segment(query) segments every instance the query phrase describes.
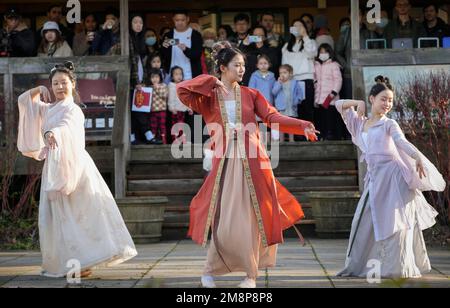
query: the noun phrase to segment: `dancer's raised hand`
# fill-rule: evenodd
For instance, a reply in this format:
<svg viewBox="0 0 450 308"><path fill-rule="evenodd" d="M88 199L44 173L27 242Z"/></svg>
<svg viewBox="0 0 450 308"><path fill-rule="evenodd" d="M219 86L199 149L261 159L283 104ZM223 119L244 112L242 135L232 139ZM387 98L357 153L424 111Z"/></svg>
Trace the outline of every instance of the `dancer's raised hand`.
<svg viewBox="0 0 450 308"><path fill-rule="evenodd" d="M426 177L425 171L423 165L423 163L420 157L416 159L416 171L418 172L420 180L421 179L423 178L421 177Z"/></svg>
<svg viewBox="0 0 450 308"><path fill-rule="evenodd" d="M229 94L229 90L226 87L223 82L218 79L217 78L216 84L216 88L221 91L222 91L222 92L225 96Z"/></svg>
<svg viewBox="0 0 450 308"><path fill-rule="evenodd" d="M42 99L42 101L47 102L45 103L50 103L52 99L51 96L50 91L46 88L48 87L43 86L39 86L39 92Z"/></svg>
<svg viewBox="0 0 450 308"><path fill-rule="evenodd" d="M53 132L49 131L50 132L46 132L44 136L47 142L50 149L56 149L57 145L56 139L55 138Z"/></svg>
<svg viewBox="0 0 450 308"><path fill-rule="evenodd" d="M318 134L321 132L317 130L316 130L314 125L313 123L309 123L307 127L304 130L304 134L307 140L309 141L313 141L313 142L318 140L318 138L316 134Z"/></svg>

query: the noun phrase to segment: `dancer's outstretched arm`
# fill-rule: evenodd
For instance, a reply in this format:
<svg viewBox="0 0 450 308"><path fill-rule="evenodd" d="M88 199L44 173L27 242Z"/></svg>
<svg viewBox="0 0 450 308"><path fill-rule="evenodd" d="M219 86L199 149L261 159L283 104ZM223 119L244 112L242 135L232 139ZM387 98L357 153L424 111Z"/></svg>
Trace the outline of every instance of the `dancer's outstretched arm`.
<svg viewBox="0 0 450 308"><path fill-rule="evenodd" d="M262 119L264 123L270 127L274 124L278 124L279 125L278 129L282 132L291 134L302 135L306 136L308 140L315 141L318 139L316 133L319 133L311 122L293 118L280 114L266 99L259 91L255 90L255 113Z"/></svg>

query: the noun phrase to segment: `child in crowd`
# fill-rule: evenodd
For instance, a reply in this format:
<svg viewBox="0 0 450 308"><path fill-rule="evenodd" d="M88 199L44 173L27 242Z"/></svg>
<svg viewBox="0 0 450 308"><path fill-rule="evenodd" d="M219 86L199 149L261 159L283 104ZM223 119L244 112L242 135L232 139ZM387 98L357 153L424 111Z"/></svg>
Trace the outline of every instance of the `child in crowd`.
<svg viewBox="0 0 450 308"><path fill-rule="evenodd" d="M162 83L169 84L170 80L170 75L167 75L164 71L162 67L162 59L160 54L158 53L154 53L156 54L152 54L148 59L148 64L147 62L148 70L155 69L157 69L161 71L162 79Z"/></svg>
<svg viewBox="0 0 450 308"><path fill-rule="evenodd" d="M321 139L333 140L342 135L343 123L334 105L339 98L339 93L342 86L342 80L341 67L336 60L335 54L331 46L327 43L320 45L315 64L315 117L315 122L321 134Z"/></svg>
<svg viewBox="0 0 450 308"><path fill-rule="evenodd" d="M169 91L167 85L163 83L163 78L161 70L155 69L150 70L150 76L151 86L153 90L152 97L151 109L150 118L150 127L152 132L155 137L150 143L153 144L167 144L166 123L166 114L168 97Z"/></svg>
<svg viewBox="0 0 450 308"><path fill-rule="evenodd" d="M182 143L186 143L186 136L180 126L176 131L172 132L173 126L178 123L183 124L185 123L185 112L192 114L194 113L180 101L177 95L176 90L176 84L177 84L184 80L184 76L183 69L178 66L174 66L171 70L170 76L172 81L169 84L168 108L171 113L171 122L170 129L172 136L172 140L176 143L180 141L178 138L181 138Z"/></svg>
<svg viewBox="0 0 450 308"><path fill-rule="evenodd" d="M279 112L284 115L296 118L298 114L297 112L298 106L305 97L305 86L304 82L293 79L293 69L291 65L285 64L280 66L279 71L279 76L278 81L274 83L272 91L274 98L274 105ZM276 141L280 140L279 131L272 129L271 130L272 141ZM292 142L294 141L293 135L289 133L289 141ZM284 133L281 137L281 142L284 142Z"/></svg>
<svg viewBox="0 0 450 308"><path fill-rule="evenodd" d="M269 70L271 66L271 62L268 56L263 54L263 55L258 56L257 63L257 68L259 69L252 73L249 83L249 87L259 90L267 100L271 104L273 105L273 99L272 90L274 85L276 81L275 78L274 73ZM261 129L261 120L257 116L257 120Z"/></svg>

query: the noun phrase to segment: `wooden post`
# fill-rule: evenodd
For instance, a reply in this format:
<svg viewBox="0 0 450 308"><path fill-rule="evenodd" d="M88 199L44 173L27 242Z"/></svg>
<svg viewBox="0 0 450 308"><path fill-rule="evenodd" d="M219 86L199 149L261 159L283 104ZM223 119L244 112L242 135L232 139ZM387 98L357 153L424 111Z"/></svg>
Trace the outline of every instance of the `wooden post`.
<svg viewBox="0 0 450 308"><path fill-rule="evenodd" d="M130 0L120 0L120 25L121 47L121 55L124 56L128 56L129 54L129 20L128 22L129 16L129 10L128 1Z"/></svg>
<svg viewBox="0 0 450 308"><path fill-rule="evenodd" d="M359 0L351 0L351 25L352 50L359 50L360 48L360 36L359 15Z"/></svg>
<svg viewBox="0 0 450 308"><path fill-rule="evenodd" d="M114 126L112 138L112 145L114 148L114 175L115 197L118 198L124 198L126 194L126 170L129 158L129 151L130 147L129 140L129 88L130 70L129 65L126 71L120 71L117 76L116 93L116 105L114 119ZM128 4L128 0L120 0L120 17L121 51L121 56L129 56L129 20L128 13L129 9Z"/></svg>
<svg viewBox="0 0 450 308"><path fill-rule="evenodd" d="M9 58L8 61L8 67L3 76L4 90L4 100L5 106L4 113L5 111L4 117L3 130L4 128L5 139L7 147L11 146L14 142L14 130L13 126L14 120L14 103L13 99L14 95L13 80L13 76L10 71L9 66Z"/></svg>
<svg viewBox="0 0 450 308"><path fill-rule="evenodd" d="M353 64L353 59L356 53L356 51L360 50L360 35L359 12L359 0L351 0L351 46L352 50L351 55L351 65L352 87L352 97L355 99L361 99L365 101L367 100L364 97L360 95L360 91L358 91L358 85L364 85L364 81L359 79L363 73L358 74L357 69ZM364 188L364 179L367 169L365 163L361 163L359 160L361 153L359 149L357 149L358 163L358 179L359 189L361 193Z"/></svg>

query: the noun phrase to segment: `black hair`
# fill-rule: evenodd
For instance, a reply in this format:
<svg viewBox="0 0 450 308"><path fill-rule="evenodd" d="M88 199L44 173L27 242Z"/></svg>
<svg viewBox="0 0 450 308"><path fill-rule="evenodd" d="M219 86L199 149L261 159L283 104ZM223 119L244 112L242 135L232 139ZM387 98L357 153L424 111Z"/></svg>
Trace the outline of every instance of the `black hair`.
<svg viewBox="0 0 450 308"><path fill-rule="evenodd" d="M257 59L256 64L258 64L260 60L260 59L264 59L268 62L269 66L269 69L272 65L272 63L269 57L265 54L261 54L257 56Z"/></svg>
<svg viewBox="0 0 450 308"><path fill-rule="evenodd" d="M237 14L234 18L234 23L236 23L240 21L246 21L249 25L250 23L250 19L248 15L244 13L241 13Z"/></svg>
<svg viewBox="0 0 450 308"><path fill-rule="evenodd" d="M166 26L164 27L162 27L159 32L159 37L162 38L163 38L164 33L163 35L163 33L167 30L169 30L170 32L171 28Z"/></svg>
<svg viewBox="0 0 450 308"><path fill-rule="evenodd" d="M304 17L308 17L311 21L312 22L314 23L314 19L313 15L308 13L305 13L301 15L300 18L302 21Z"/></svg>
<svg viewBox="0 0 450 308"><path fill-rule="evenodd" d="M141 19L144 25L145 21L143 16L139 14L132 14L130 20L130 25L129 29L130 37L129 35L131 46L132 44L134 55L140 55L143 59L147 53L147 50L145 42L145 33L144 29L140 32L138 33L133 30L131 25L134 18L137 17L141 18Z"/></svg>
<svg viewBox="0 0 450 308"><path fill-rule="evenodd" d="M339 28L341 28L344 23L347 22L351 23L351 21L349 17L346 17L342 18L339 22Z"/></svg>
<svg viewBox="0 0 450 308"><path fill-rule="evenodd" d="M184 80L184 73L183 69L179 66L175 66L171 68L170 73L171 81L174 82L173 75L174 71L178 69L181 70L183 78Z"/></svg>
<svg viewBox="0 0 450 308"><path fill-rule="evenodd" d="M98 22L99 18L98 20L98 15L95 13L91 12L87 12L83 14L82 13L82 18L83 22L85 21L87 17L92 16L93 16L93 17L97 24L96 28L98 28L99 27Z"/></svg>
<svg viewBox="0 0 450 308"><path fill-rule="evenodd" d="M430 4L425 4L423 7L422 11L425 12L425 10L431 6L434 7L435 11L438 12L439 10L439 6L435 3L428 3Z"/></svg>
<svg viewBox="0 0 450 308"><path fill-rule="evenodd" d="M293 46L295 45L296 41L296 37L292 34L290 34L290 38L287 46L287 50L290 52L293 52ZM300 18L301 19L297 19L293 20L292 25L296 23L296 22L300 22L302 24L306 31L307 31L307 28L305 22ZM300 47L299 52L303 50L304 49L303 38L301 38L300 41Z"/></svg>
<svg viewBox="0 0 450 308"><path fill-rule="evenodd" d="M150 80L150 84L153 85L151 81L151 77L154 75L155 75L159 76L160 80L160 83L163 83L164 81L163 77L162 72L160 69L152 68L152 70L151 68L149 72Z"/></svg>
<svg viewBox="0 0 450 308"><path fill-rule="evenodd" d="M269 12L265 12L260 15L259 22L261 23L264 16L268 15L273 17L275 20L275 16L273 12L267 11Z"/></svg>
<svg viewBox="0 0 450 308"><path fill-rule="evenodd" d="M245 55L238 49L233 47L229 47L227 46L221 49L214 55L216 73L219 75L222 73L220 69L221 66L228 66L229 63L233 60L235 56L240 55L244 58L244 62L246 58ZM214 50L214 45L213 48Z"/></svg>
<svg viewBox="0 0 450 308"><path fill-rule="evenodd" d="M264 31L264 35L267 39L267 30L261 25L257 25L253 27L250 32L251 33L253 34L254 30L257 29L262 29Z"/></svg>
<svg viewBox="0 0 450 308"><path fill-rule="evenodd" d="M152 28L148 27L150 28L145 28L143 32L145 33L149 31L151 31L156 35L154 36L158 36L158 32L153 28Z"/></svg>
<svg viewBox="0 0 450 308"><path fill-rule="evenodd" d="M73 62L69 61L64 61L66 62L59 64L57 64L51 69L49 77L50 83L51 85L52 83L53 78L57 73L61 73L66 75L75 86L76 86L76 78L77 80L75 73L74 74L75 68ZM73 93L74 100L77 104L81 102L80 96L77 91L78 90L74 89L72 95Z"/></svg>
<svg viewBox="0 0 450 308"><path fill-rule="evenodd" d="M53 8L61 8L63 13L64 11L64 6L61 4L53 4L49 6L48 5L47 13L50 13Z"/></svg>
<svg viewBox="0 0 450 308"><path fill-rule="evenodd" d="M186 15L184 16L189 17L189 11L184 9L177 9L173 11L173 16L181 14L179 15Z"/></svg>
<svg viewBox="0 0 450 308"><path fill-rule="evenodd" d="M118 10L116 8L109 6L111 7L107 7L104 13L105 18L108 15L113 15L117 18L120 18L120 14Z"/></svg>
<svg viewBox="0 0 450 308"><path fill-rule="evenodd" d="M331 45L327 43L324 43L319 46L317 55L316 60L317 61L321 63L323 63L319 58L320 53L321 49L325 49L326 52L329 53L330 58L331 60L336 62L337 60L335 52Z"/></svg>
<svg viewBox="0 0 450 308"><path fill-rule="evenodd" d="M232 30L231 26L227 25L220 25L218 28L219 31L222 27L226 32L227 34L227 38L229 38L233 36L234 34L233 30Z"/></svg>
<svg viewBox="0 0 450 308"><path fill-rule="evenodd" d="M369 95L369 97L372 96L376 97L378 94L386 90L389 90L394 91L393 87L392 86L388 77L385 77L381 75L379 75L375 77L375 81L376 83L371 89Z"/></svg>
<svg viewBox="0 0 450 308"><path fill-rule="evenodd" d="M162 55L158 52L154 52L156 53L151 54L148 61L149 65L151 65L151 63L153 60L154 59L157 57L159 57L161 61L161 65L162 63Z"/></svg>

